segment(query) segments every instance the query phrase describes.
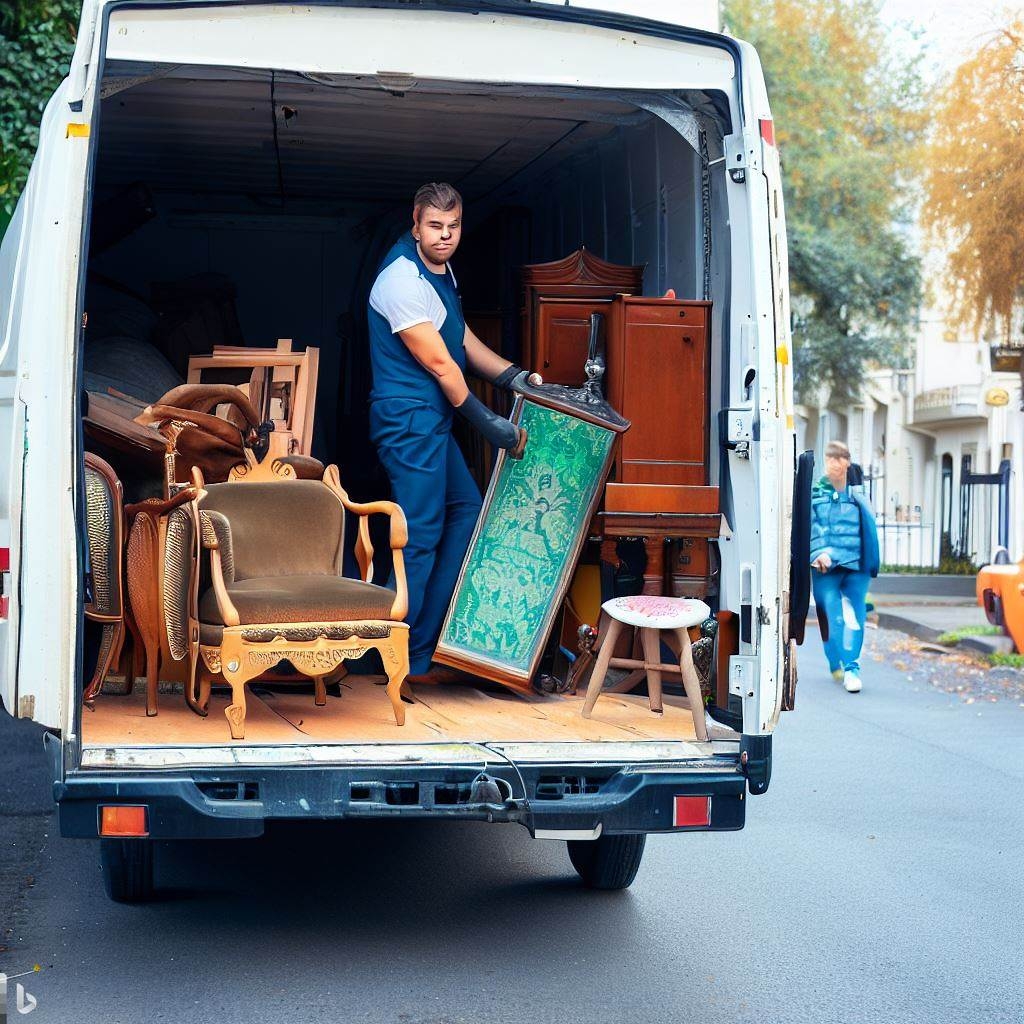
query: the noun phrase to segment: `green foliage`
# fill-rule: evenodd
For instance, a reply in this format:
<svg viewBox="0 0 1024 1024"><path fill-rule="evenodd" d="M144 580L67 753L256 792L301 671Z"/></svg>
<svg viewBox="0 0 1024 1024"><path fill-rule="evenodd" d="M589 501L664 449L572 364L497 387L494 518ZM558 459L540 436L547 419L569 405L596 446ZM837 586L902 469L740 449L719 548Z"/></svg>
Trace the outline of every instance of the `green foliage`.
<svg viewBox="0 0 1024 1024"><path fill-rule="evenodd" d="M45 104L69 68L81 4L79 0L14 0L0 8L0 237L12 215L19 195L24 186L38 141L40 121Z"/></svg>
<svg viewBox="0 0 1024 1024"><path fill-rule="evenodd" d="M968 626L942 633L937 639L937 643L946 646L954 646L966 637L977 636L1003 635L1003 631L1000 627L988 625L982 626Z"/></svg>
<svg viewBox="0 0 1024 1024"><path fill-rule="evenodd" d="M789 242L797 395L804 402L827 396L831 404L841 406L857 398L868 363L903 365L915 324L920 292L919 265L908 244L907 231L913 217L912 194L906 185L916 170L918 146L925 124L923 88L916 63L896 51L880 18L878 0L725 0L724 18L730 32L757 45L769 90L782 164Z"/></svg>
<svg viewBox="0 0 1024 1024"><path fill-rule="evenodd" d="M995 667L996 666L1008 667L1018 669L1024 669L1024 654L1009 652L992 652L987 657L990 664Z"/></svg>

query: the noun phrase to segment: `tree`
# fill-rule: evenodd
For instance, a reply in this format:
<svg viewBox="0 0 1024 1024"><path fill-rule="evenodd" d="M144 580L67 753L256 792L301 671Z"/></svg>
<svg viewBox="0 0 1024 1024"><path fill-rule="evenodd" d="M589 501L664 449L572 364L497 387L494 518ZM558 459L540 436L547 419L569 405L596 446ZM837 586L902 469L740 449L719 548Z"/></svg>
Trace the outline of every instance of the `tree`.
<svg viewBox="0 0 1024 1024"><path fill-rule="evenodd" d="M956 70L936 109L934 130L928 153L927 198L923 217L935 237L949 249L948 266L957 300L948 304L963 326L998 332L1009 343L1015 308L1024 300L1024 19L1018 19L992 37L973 57Z"/></svg>
<svg viewBox="0 0 1024 1024"><path fill-rule="evenodd" d="M857 399L868 363L902 365L915 327L920 293L919 262L908 243L914 196L908 185L915 173L915 155L925 123L923 90L916 62L897 52L880 18L878 0L726 0L724 17L730 32L755 44L760 54L771 101L782 166L790 252L796 391L803 401L827 397L837 406Z"/></svg>
<svg viewBox="0 0 1024 1024"><path fill-rule="evenodd" d="M80 0L15 0L0 7L0 237L6 228L26 180L38 141L40 120L46 102L69 68L81 4Z"/></svg>

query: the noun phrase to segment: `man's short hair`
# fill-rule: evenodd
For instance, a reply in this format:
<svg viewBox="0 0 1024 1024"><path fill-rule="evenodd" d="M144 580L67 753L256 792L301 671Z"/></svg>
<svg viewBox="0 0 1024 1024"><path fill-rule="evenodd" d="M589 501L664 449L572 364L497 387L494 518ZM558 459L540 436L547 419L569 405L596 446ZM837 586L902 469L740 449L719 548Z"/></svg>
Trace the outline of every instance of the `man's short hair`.
<svg viewBox="0 0 1024 1024"><path fill-rule="evenodd" d="M444 182L433 182L422 185L416 192L414 199L414 218L418 223L420 216L420 211L425 207L429 206L441 211L446 212L462 206L463 202L460 194L451 184Z"/></svg>
<svg viewBox="0 0 1024 1024"><path fill-rule="evenodd" d="M824 454L826 458L831 457L844 459L850 462L851 458L851 454L847 445L840 441L831 441L826 445Z"/></svg>

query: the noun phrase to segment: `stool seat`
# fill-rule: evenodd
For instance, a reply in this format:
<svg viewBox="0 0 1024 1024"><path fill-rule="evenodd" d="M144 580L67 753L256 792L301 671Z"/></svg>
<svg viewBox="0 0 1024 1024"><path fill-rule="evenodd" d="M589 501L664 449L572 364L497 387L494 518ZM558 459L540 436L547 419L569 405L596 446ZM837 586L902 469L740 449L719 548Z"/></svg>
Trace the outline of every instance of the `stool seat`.
<svg viewBox="0 0 1024 1024"><path fill-rule="evenodd" d="M712 615L709 606L702 601L695 599L648 595L638 595L613 598L602 605L603 609L614 619L625 624L642 628L665 629L687 628L699 625Z"/></svg>

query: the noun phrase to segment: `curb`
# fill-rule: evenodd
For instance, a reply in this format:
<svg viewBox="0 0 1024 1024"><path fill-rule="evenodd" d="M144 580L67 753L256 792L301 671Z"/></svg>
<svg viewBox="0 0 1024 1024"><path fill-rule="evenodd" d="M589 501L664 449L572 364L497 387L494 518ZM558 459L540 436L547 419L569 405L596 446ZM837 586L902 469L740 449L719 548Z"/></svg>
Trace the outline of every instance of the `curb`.
<svg viewBox="0 0 1024 1024"><path fill-rule="evenodd" d="M901 631L918 639L930 642L936 642L938 637L942 635L943 631L923 624L914 620L894 613L876 610L877 623L880 628Z"/></svg>

